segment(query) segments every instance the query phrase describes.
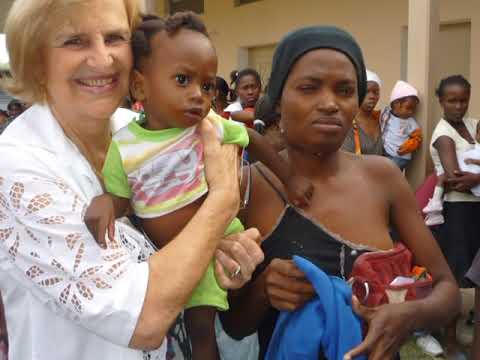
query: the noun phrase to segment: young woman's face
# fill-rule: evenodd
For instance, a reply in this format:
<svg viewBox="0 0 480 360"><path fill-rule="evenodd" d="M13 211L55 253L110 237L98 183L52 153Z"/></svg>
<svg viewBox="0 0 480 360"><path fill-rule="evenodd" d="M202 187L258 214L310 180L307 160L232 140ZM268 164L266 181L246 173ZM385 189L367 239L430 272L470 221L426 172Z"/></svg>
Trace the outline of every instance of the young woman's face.
<svg viewBox="0 0 480 360"><path fill-rule="evenodd" d="M240 79L236 88L236 93L239 98L243 108L250 108L255 107L257 101L260 95L261 90L261 86L255 76L251 75L245 75Z"/></svg>
<svg viewBox="0 0 480 360"><path fill-rule="evenodd" d="M132 65L132 57L130 47L130 31L125 7L123 1L111 0L91 0L87 7L80 7L75 19L65 19L64 25L57 33L51 34L44 49L45 62L45 83L50 104L55 108L85 117L110 117L128 91L129 77Z"/></svg>
<svg viewBox="0 0 480 360"><path fill-rule="evenodd" d="M447 85L444 90L443 96L439 100L444 112L444 116L445 120L452 122L461 122L468 110L470 97L470 92L463 86L455 84L451 85Z"/></svg>
<svg viewBox="0 0 480 360"><path fill-rule="evenodd" d="M370 80L367 84L367 93L361 107L364 112L369 113L373 111L378 102L380 98L380 88L378 83L371 81Z"/></svg>
<svg viewBox="0 0 480 360"><path fill-rule="evenodd" d="M279 106L282 126L284 130L287 142L290 146L301 148L311 153L329 152L338 150L342 144L351 126L352 121L359 109L358 98L358 89L356 72L353 64L345 55L337 51L328 49L312 50L299 59L293 67L286 81L282 94Z"/></svg>

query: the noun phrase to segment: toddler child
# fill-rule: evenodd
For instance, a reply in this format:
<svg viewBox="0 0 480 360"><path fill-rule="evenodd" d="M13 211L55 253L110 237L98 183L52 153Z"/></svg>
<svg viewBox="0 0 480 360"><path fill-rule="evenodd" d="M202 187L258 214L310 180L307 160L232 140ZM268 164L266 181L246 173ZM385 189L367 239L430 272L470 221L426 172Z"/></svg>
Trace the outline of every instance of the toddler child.
<svg viewBox="0 0 480 360"><path fill-rule="evenodd" d="M131 94L143 103L145 112L140 115L139 121L133 121L114 135L106 157L103 172L105 187L108 193L95 198L87 209L85 221L98 242L103 242L108 228L108 237L113 236L114 219L125 215L131 205L144 231L157 247L163 247L180 232L199 208L208 188L204 175L203 148L196 126L206 117L211 121L223 142L246 147L270 167L285 184L291 198L299 206L307 204L313 188L307 181L290 175L286 164L261 136L245 128L243 124L223 119L210 110L214 94L217 69L217 56L202 20L192 12L174 14L165 21L153 15L146 17L132 35L132 46L134 57L134 68L131 81ZM190 337L194 359L218 359L214 327L216 309L226 310L228 305L226 292L217 285L212 262L192 296L185 312L186 324ZM226 235L244 230L243 225L235 218L226 231Z"/></svg>
<svg viewBox="0 0 480 360"><path fill-rule="evenodd" d="M412 158L412 153L420 147L422 140L421 130L418 125L414 117L415 112L419 101L417 90L409 84L403 81L398 81L392 91L390 101L390 107L388 107L381 113L381 128L384 144L384 151L386 156L396 163L399 168L403 171Z"/></svg>

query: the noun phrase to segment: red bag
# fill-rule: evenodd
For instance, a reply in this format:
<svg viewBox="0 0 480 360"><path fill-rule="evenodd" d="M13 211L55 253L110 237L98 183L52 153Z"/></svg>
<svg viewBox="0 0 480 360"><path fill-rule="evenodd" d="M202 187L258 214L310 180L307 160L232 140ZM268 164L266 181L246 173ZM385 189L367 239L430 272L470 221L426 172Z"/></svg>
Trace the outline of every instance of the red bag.
<svg viewBox="0 0 480 360"><path fill-rule="evenodd" d="M372 307L388 303L395 303L424 298L431 292L432 286L432 278L428 274L426 279L418 280L411 284L395 286L389 284L398 276L410 277L412 266L412 252L401 243L397 243L394 248L390 250L367 253L360 255L354 262L350 280L353 294L358 298L361 303L367 306Z"/></svg>

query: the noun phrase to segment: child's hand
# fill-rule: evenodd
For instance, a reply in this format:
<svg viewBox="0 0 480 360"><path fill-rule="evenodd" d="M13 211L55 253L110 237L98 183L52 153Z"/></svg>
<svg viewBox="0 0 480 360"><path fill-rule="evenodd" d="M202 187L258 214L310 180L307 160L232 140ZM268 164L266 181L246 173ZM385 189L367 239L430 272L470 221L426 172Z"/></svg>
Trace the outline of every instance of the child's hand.
<svg viewBox="0 0 480 360"><path fill-rule="evenodd" d="M313 184L309 180L302 176L291 176L287 183L287 193L289 201L297 207L304 208L302 207L307 207L310 205L310 201L313 195L314 189Z"/></svg>
<svg viewBox="0 0 480 360"><path fill-rule="evenodd" d="M406 144L402 144L404 145L400 146L397 152L398 155L401 156L407 154L409 152L406 146L403 146Z"/></svg>
<svg viewBox="0 0 480 360"><path fill-rule="evenodd" d="M465 159L465 164L470 165L470 164L475 165L479 165L480 163L480 161L478 159L474 159L468 158L470 159Z"/></svg>
<svg viewBox="0 0 480 360"><path fill-rule="evenodd" d="M409 134L409 138L400 146L397 152L397 154L401 156L410 153L412 153L418 150L421 146L423 137L420 129L416 129L416 130Z"/></svg>
<svg viewBox="0 0 480 360"><path fill-rule="evenodd" d="M102 248L106 248L106 242L105 235L108 228L108 237L113 240L115 228L115 209L113 200L109 194L104 194L94 198L88 208L85 214L84 221L91 234Z"/></svg>

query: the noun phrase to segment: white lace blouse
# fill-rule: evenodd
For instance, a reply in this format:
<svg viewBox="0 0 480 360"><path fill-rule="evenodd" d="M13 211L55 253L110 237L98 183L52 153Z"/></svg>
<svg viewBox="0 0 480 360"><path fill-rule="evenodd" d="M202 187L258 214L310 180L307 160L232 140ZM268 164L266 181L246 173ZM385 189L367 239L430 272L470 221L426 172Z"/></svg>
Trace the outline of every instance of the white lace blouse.
<svg viewBox="0 0 480 360"><path fill-rule="evenodd" d="M104 250L99 247L83 223L83 214L91 199L102 192L101 186L87 161L64 134L48 107L35 105L12 123L0 137L0 290L4 301L10 344L10 358L17 360L46 359L51 360L100 359L104 360L165 359L166 345L150 353L127 348L142 308L148 281L148 265L146 260L153 250L143 236L129 226L117 221L115 240L108 243L108 248ZM116 120L120 126L126 121Z"/></svg>

